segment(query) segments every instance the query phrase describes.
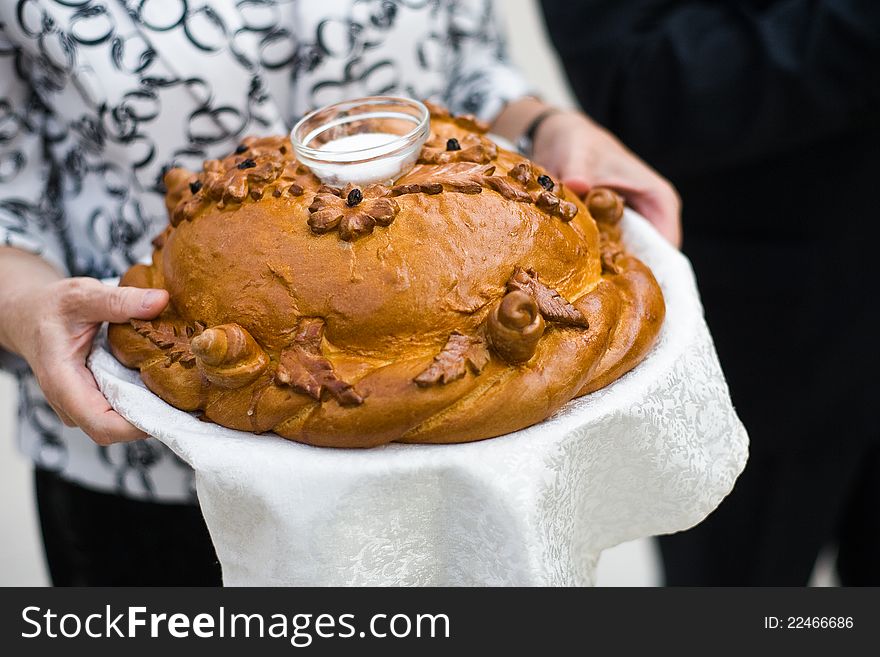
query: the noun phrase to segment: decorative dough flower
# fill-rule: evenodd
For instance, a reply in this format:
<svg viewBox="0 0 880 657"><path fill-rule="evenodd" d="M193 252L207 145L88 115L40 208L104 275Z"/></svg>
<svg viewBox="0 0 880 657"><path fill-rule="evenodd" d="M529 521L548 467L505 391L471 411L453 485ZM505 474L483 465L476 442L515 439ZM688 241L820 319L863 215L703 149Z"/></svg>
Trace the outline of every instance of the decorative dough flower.
<svg viewBox="0 0 880 657"><path fill-rule="evenodd" d="M317 234L323 234L338 228L340 238L346 241L351 241L371 233L376 225L387 226L391 224L399 211L399 205L393 198L389 198L390 189L383 185L374 184L362 189L350 184L341 189L324 186L319 189L310 206L308 223L312 231Z"/></svg>

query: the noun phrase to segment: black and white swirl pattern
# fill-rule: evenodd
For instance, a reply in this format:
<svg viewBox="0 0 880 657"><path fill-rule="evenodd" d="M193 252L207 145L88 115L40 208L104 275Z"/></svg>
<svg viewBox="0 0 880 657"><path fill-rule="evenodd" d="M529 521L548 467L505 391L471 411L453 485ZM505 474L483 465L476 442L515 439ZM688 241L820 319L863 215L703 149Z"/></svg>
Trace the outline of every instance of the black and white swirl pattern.
<svg viewBox="0 0 880 657"><path fill-rule="evenodd" d="M489 0L6 0L0 4L0 243L39 253L71 276L114 277L151 252L150 241L166 224L161 177L169 166L199 167L202 160L229 151L246 134L285 133L295 119L314 107L359 95L389 94L436 98L458 112L473 112L490 119L506 101L529 91L507 61ZM20 374L20 433L22 446L35 462L91 487L145 499L182 500L192 495L191 473L168 450L153 441L100 449L77 431L64 427L51 412L30 374Z"/></svg>

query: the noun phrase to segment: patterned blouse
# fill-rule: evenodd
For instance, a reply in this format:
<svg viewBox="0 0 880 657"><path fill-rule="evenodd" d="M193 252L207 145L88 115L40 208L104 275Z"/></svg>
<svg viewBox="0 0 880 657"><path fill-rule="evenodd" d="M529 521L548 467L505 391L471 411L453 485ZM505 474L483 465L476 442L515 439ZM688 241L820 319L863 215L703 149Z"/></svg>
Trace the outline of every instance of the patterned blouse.
<svg viewBox="0 0 880 657"><path fill-rule="evenodd" d="M151 253L150 241L166 224L161 178L168 166L201 167L201 161L229 152L245 134L285 134L299 116L318 106L356 96L384 94L436 99L458 112L470 112L491 120L507 101L523 96L529 89L508 62L490 0L21 0L0 2L0 243L37 253L71 276L114 277ZM79 484L135 498L171 502L193 501L192 471L155 439L100 448L78 430L65 427L49 407L24 363L0 352L0 360L18 375L20 395L18 434L21 447L35 463Z"/></svg>

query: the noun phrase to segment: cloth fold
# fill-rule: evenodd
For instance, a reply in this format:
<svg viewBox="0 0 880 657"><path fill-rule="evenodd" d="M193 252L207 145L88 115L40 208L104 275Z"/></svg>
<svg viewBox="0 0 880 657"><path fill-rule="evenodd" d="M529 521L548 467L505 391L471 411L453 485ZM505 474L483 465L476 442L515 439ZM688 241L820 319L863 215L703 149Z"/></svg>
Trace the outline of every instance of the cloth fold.
<svg viewBox="0 0 880 657"><path fill-rule="evenodd" d="M195 469L199 499L219 556L226 585L592 585L600 551L633 538L682 530L702 521L727 495L746 462L748 437L735 413L702 313L690 263L640 218L628 211L623 226L627 246L653 269L666 297L667 317L657 345L637 368L606 388L571 402L544 423L501 437L462 445L393 445L367 450L317 449L269 435L256 436L206 423L165 403L146 389L137 373L118 364L99 340L88 362L99 385L114 408L133 423L166 444Z"/></svg>

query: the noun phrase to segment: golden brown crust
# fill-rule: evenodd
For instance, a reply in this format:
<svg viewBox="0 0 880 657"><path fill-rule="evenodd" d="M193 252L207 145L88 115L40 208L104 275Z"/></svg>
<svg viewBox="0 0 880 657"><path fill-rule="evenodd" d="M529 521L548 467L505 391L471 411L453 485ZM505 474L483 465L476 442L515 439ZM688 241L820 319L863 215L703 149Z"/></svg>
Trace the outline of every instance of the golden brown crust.
<svg viewBox="0 0 880 657"><path fill-rule="evenodd" d="M621 247L619 225L623 204L613 192L594 189L583 203L536 165L491 143L476 120L432 108L432 134L416 167L389 186L327 188L295 159L288 139L249 138L228 158L207 161L199 174L173 169L166 176L170 225L156 240L152 266L137 265L127 272L120 284L169 289L172 303L157 320L110 326L110 349L125 366L139 369L147 386L171 404L228 427L255 432L274 431L285 437L314 445L366 447L393 442L461 442L492 437L540 422L573 398L608 384L639 363L656 340L665 311L661 292L649 269Z"/></svg>

